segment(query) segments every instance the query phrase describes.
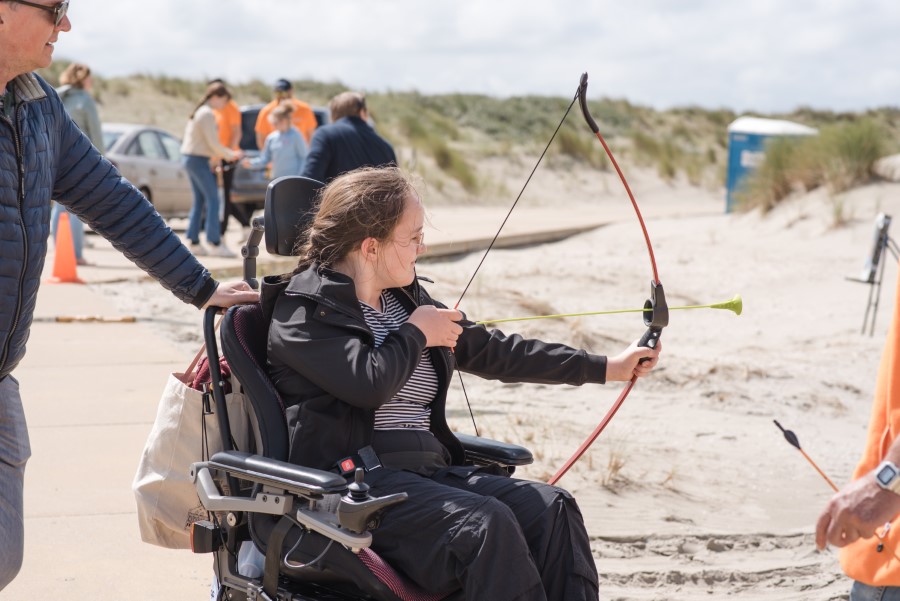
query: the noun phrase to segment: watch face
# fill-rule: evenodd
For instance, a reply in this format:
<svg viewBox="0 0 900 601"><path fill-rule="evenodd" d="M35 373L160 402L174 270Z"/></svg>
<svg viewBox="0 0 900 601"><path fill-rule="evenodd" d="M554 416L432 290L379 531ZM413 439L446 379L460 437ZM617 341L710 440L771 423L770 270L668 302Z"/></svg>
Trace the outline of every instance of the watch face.
<svg viewBox="0 0 900 601"><path fill-rule="evenodd" d="M881 485L886 487L891 484L891 483L897 475L897 473L890 465L884 465L876 474L876 478Z"/></svg>

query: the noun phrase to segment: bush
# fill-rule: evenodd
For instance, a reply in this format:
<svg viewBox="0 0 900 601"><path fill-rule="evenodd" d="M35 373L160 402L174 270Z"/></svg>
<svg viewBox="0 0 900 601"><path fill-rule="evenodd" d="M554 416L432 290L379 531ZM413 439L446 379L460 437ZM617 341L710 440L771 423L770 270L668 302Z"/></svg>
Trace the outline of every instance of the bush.
<svg viewBox="0 0 900 601"><path fill-rule="evenodd" d="M562 128L558 134L555 142L556 146L556 152L606 171L609 167L608 160L602 147L595 136L590 136L583 132L576 132L571 128Z"/></svg>
<svg viewBox="0 0 900 601"><path fill-rule="evenodd" d="M455 179L462 185L464 189L470 192L475 192L478 188L478 181L475 174L461 153L451 148L442 141L437 141L432 148L432 152L438 165L442 170Z"/></svg>
<svg viewBox="0 0 900 601"><path fill-rule="evenodd" d="M884 131L868 118L854 123L844 123L823 128L819 141L819 158L823 179L834 193L841 192L855 185L868 181L871 177L874 163L887 153L888 141Z"/></svg>
<svg viewBox="0 0 900 601"><path fill-rule="evenodd" d="M399 127L403 135L410 141L414 148L418 148L426 151L433 156L439 168L460 183L467 192L475 192L478 188L478 180L473 170L466 160L462 153L450 147L445 140L459 138L460 134L454 123L442 115L430 112L416 112L410 111L401 115L399 121Z"/></svg>
<svg viewBox="0 0 900 601"><path fill-rule="evenodd" d="M795 188L809 190L825 184L833 195L868 181L871 177L874 163L888 152L889 142L886 131L871 119L849 120L838 118L833 123L822 128L819 135L799 138L787 137L773 139L767 146L763 164L746 180L743 190L737 194L741 209L759 208L765 212L771 210Z"/></svg>
<svg viewBox="0 0 900 601"><path fill-rule="evenodd" d="M765 157L762 163L752 175L745 180L743 188L737 195L739 207L745 210L753 208L759 208L766 213L791 192L793 177L792 171L797 164L797 156L802 156L805 152L799 152L799 147L808 140L799 139L794 137L773 138L766 146Z"/></svg>

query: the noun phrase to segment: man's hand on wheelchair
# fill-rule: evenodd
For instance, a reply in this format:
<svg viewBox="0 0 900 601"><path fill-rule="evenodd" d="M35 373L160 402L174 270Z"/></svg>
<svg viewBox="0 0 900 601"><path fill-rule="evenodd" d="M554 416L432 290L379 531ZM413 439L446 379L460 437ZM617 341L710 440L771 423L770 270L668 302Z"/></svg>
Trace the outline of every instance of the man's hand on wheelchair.
<svg viewBox="0 0 900 601"><path fill-rule="evenodd" d="M203 309L212 306L227 308L237 304L245 304L259 302L259 292L252 289L245 281L232 282L220 283L217 287L215 291L204 306Z"/></svg>

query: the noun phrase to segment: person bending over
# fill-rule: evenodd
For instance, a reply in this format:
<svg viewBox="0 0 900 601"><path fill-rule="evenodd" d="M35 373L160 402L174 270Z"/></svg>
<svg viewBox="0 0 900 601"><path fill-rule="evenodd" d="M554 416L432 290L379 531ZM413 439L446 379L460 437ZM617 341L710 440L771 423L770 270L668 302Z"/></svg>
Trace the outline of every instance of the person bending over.
<svg viewBox="0 0 900 601"><path fill-rule="evenodd" d="M632 345L614 357L603 357L565 346L510 335L475 324L432 299L416 277L416 260L424 251L424 209L416 190L401 170L365 168L337 177L323 190L319 209L307 233L297 269L288 277L266 281L262 294L264 310L272 315L268 340L268 371L286 403L292 463L337 472L341 459L374 451L382 467L368 471L364 479L375 496L407 491L410 499L389 509L374 534L373 549L425 590L438 594L463 589L466 599L517 600L565 599L569 601L598 599L598 577L582 516L572 495L559 487L502 476L487 468L463 465L463 448L448 427L444 410L453 367L482 377L506 381L580 385L647 375L657 364L659 351Z"/></svg>

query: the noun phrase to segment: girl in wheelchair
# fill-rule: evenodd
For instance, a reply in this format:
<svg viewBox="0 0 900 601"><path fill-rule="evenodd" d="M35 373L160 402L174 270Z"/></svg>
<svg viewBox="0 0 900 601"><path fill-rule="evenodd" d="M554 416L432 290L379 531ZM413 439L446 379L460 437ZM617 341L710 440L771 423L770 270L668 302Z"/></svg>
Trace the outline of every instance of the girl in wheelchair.
<svg viewBox="0 0 900 601"><path fill-rule="evenodd" d="M374 534L372 549L430 593L447 593L462 589L467 600L585 600L598 598L598 578L582 516L571 494L555 486L517 479L464 463L462 447L445 420L445 403L453 367L487 378L506 381L580 385L646 376L657 364L659 351L632 345L614 357L594 355L564 345L526 339L477 325L431 298L416 277L416 260L424 251L424 208L410 180L397 168L361 169L336 178L321 192L320 206L299 251L300 263L288 280L263 284L263 309L272 316L268 339L268 371L285 402L290 439L290 460L296 464L345 473L357 466L366 468L365 480L375 497L405 491L410 499L388 510Z"/></svg>

